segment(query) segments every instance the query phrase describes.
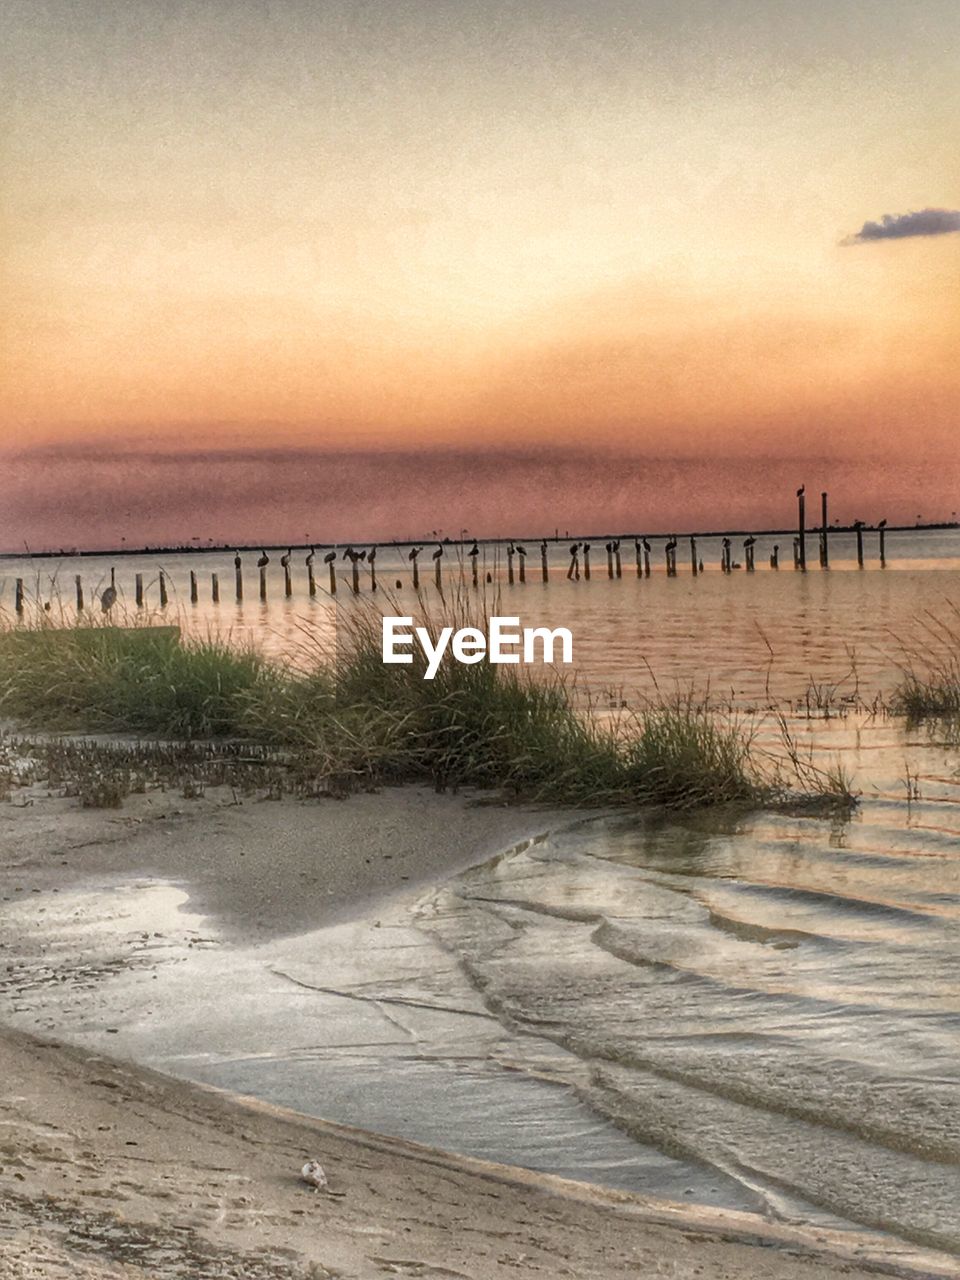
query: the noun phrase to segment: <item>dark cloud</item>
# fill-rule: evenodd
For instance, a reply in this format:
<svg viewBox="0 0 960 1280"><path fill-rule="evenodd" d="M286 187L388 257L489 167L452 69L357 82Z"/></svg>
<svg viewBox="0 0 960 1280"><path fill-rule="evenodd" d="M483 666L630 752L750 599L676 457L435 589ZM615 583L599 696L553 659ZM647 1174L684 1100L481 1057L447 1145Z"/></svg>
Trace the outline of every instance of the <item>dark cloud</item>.
<svg viewBox="0 0 960 1280"><path fill-rule="evenodd" d="M927 208L898 215L885 214L879 221L866 221L860 231L846 238L843 243L848 245L873 242L881 240L933 236L960 231L960 210Z"/></svg>

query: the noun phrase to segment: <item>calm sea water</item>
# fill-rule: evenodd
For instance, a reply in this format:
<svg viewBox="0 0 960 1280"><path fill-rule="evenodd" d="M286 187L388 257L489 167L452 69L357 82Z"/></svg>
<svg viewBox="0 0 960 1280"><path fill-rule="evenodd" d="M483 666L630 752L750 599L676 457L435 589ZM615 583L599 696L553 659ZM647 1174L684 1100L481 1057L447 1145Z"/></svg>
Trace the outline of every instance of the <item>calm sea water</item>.
<svg viewBox="0 0 960 1280"><path fill-rule="evenodd" d="M583 820L440 886L401 914L288 939L250 953L244 962L248 1015L214 1011L205 1048L171 986L163 1035L137 1052L175 1070L306 1110L454 1149L610 1184L806 1222L842 1222L960 1253L960 749L955 734L909 728L879 709L908 647L928 647L934 618L959 624L960 534L890 535L888 570L857 571L849 540L835 538L831 572L770 571L758 546L758 573L692 575L683 557L677 579L667 579L655 552L653 577L639 581L629 555L620 580L609 581L601 546L590 581L567 582L565 547L551 548L552 580L539 582L539 558L531 548L526 584L509 586L493 550L486 561L501 587L500 611L572 628L580 683L604 708L634 707L655 689L705 688L753 724L760 752L784 756L777 707L801 751L820 766L841 760L863 797L850 820L774 814L627 815ZM232 557L203 556L169 563L185 625L253 638L279 656L299 650L306 632L332 634L336 621L328 598L307 599L301 563L289 602L275 574L267 605L243 603L183 605L183 584L192 566L232 582ZM411 601L404 558L382 554L377 569L384 586L401 579L398 603ZM83 561L85 579L104 582L108 565ZM121 589L130 596L134 560L119 565ZM216 962L209 963L205 990L216 989ZM717 566L718 550L704 543L704 561ZM5 563L4 603L16 569ZM355 607L341 584L338 609ZM74 565L52 568L61 584Z"/></svg>

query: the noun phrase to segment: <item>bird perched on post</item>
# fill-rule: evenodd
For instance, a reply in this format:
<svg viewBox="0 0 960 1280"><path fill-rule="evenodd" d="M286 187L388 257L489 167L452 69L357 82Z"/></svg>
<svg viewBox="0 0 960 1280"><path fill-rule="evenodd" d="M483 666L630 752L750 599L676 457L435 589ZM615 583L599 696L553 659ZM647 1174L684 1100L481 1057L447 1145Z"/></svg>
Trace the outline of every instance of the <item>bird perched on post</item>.
<svg viewBox="0 0 960 1280"><path fill-rule="evenodd" d="M268 566L271 560L263 548L257 562L257 567L262 569Z"/></svg>
<svg viewBox="0 0 960 1280"><path fill-rule="evenodd" d="M444 554L444 549L442 544L438 544L437 549L433 552L431 557L433 561L439 560Z"/></svg>
<svg viewBox="0 0 960 1280"><path fill-rule="evenodd" d="M292 554L292 548L288 548L287 552L281 556L280 561L282 568L288 568Z"/></svg>
<svg viewBox="0 0 960 1280"><path fill-rule="evenodd" d="M337 554L335 549L327 553L323 558L323 564L328 565L335 561Z"/></svg>
<svg viewBox="0 0 960 1280"><path fill-rule="evenodd" d="M420 552L423 550L423 546L413 546L408 554L408 561L415 561Z"/></svg>
<svg viewBox="0 0 960 1280"><path fill-rule="evenodd" d="M796 492L796 496L799 498L805 495L805 484L799 487Z"/></svg>
<svg viewBox="0 0 960 1280"><path fill-rule="evenodd" d="M313 565L315 556L315 550L313 546L311 546L307 555L305 561L306 566L309 567Z"/></svg>
<svg viewBox="0 0 960 1280"><path fill-rule="evenodd" d="M242 567L242 558L238 548L235 553L234 561L235 569L238 570Z"/></svg>
<svg viewBox="0 0 960 1280"><path fill-rule="evenodd" d="M115 580L115 568L111 566L111 584L101 593L101 609L105 614L115 605L118 595Z"/></svg>
<svg viewBox="0 0 960 1280"><path fill-rule="evenodd" d="M476 557L480 555L480 551L478 543L475 539L469 553L467 554L471 557Z"/></svg>
<svg viewBox="0 0 960 1280"><path fill-rule="evenodd" d="M368 563L372 564L375 560L377 553L377 546L373 545L367 554L367 559Z"/></svg>

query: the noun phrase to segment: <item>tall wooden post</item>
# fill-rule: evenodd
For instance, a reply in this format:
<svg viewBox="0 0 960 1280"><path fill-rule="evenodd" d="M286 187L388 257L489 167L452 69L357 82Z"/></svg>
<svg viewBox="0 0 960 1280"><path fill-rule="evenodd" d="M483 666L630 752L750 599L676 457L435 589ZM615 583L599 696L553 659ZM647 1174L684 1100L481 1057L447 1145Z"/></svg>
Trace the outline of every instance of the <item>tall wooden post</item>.
<svg viewBox="0 0 960 1280"><path fill-rule="evenodd" d="M243 601L244 596L242 563L238 555L235 559L235 587L236 601L239 603Z"/></svg>
<svg viewBox="0 0 960 1280"><path fill-rule="evenodd" d="M159 585L159 597L161 607L166 607L168 600L165 573L161 568L158 575Z"/></svg>
<svg viewBox="0 0 960 1280"><path fill-rule="evenodd" d="M478 588L479 583L478 570L478 554L471 554L471 568L472 584L474 588Z"/></svg>
<svg viewBox="0 0 960 1280"><path fill-rule="evenodd" d="M821 527L820 560L821 567L825 569L829 567L828 526L828 492L821 492Z"/></svg>
<svg viewBox="0 0 960 1280"><path fill-rule="evenodd" d="M412 578L413 588L418 591L419 588L419 573L417 556L418 552L415 552L412 558Z"/></svg>
<svg viewBox="0 0 960 1280"><path fill-rule="evenodd" d="M144 600L143 573L137 573L135 576L135 603L138 608L143 606Z"/></svg>
<svg viewBox="0 0 960 1280"><path fill-rule="evenodd" d="M775 544L770 554L770 568L775 570L779 568L779 544Z"/></svg>
<svg viewBox="0 0 960 1280"><path fill-rule="evenodd" d="M358 595L360 591L360 581L359 558L355 552L351 557L351 586L353 594Z"/></svg>
<svg viewBox="0 0 960 1280"><path fill-rule="evenodd" d="M583 552L583 563L584 579L589 580L591 576L589 555L590 551L590 544L584 543L582 548Z"/></svg>
<svg viewBox="0 0 960 1280"><path fill-rule="evenodd" d="M541 562L541 570L542 580L545 584L549 579L549 573L547 553L547 543L545 540L541 542L540 552Z"/></svg>
<svg viewBox="0 0 960 1280"><path fill-rule="evenodd" d="M856 532L857 548L857 555L858 567L863 570L864 566L863 533L863 521L856 520L854 526Z"/></svg>
<svg viewBox="0 0 960 1280"><path fill-rule="evenodd" d="M801 566L800 555L800 540L798 536L793 537L793 562L795 570L799 570Z"/></svg>
<svg viewBox="0 0 960 1280"><path fill-rule="evenodd" d="M642 546L640 540L635 539L636 569L636 574L638 579L642 577L643 572L642 563Z"/></svg>
<svg viewBox="0 0 960 1280"><path fill-rule="evenodd" d="M613 543L611 541L606 543L605 547L607 558L607 566L608 578L612 580L614 575L613 556Z"/></svg>
<svg viewBox="0 0 960 1280"><path fill-rule="evenodd" d="M267 601L267 566L261 565L259 568L259 597L262 603Z"/></svg>
<svg viewBox="0 0 960 1280"><path fill-rule="evenodd" d="M525 575L525 559L526 551L518 548L518 554L519 558L518 563L518 575L520 584L524 584L526 580Z"/></svg>
<svg viewBox="0 0 960 1280"><path fill-rule="evenodd" d="M371 591L377 591L377 586L376 570L375 563L377 550L376 545L370 549L367 559L370 575L370 587Z"/></svg>
<svg viewBox="0 0 960 1280"><path fill-rule="evenodd" d="M507 557L508 585L514 585L514 563L513 565L514 549L512 542L507 548Z"/></svg>
<svg viewBox="0 0 960 1280"><path fill-rule="evenodd" d="M801 486L797 493L798 499L798 536L799 544L798 567L800 571L806 572L805 535L805 486Z"/></svg>
<svg viewBox="0 0 960 1280"><path fill-rule="evenodd" d="M645 539L643 545L644 571L644 576L648 579L651 575L650 547Z"/></svg>
<svg viewBox="0 0 960 1280"><path fill-rule="evenodd" d="M15 610L18 615L22 615L24 611L24 582L22 578L15 579Z"/></svg>
<svg viewBox="0 0 960 1280"><path fill-rule="evenodd" d="M77 574L75 578L76 603L78 612L82 612L84 608L84 595L81 575Z"/></svg>
<svg viewBox="0 0 960 1280"><path fill-rule="evenodd" d="M218 573L214 572L211 575L211 594L213 603L220 603L220 592L219 577Z"/></svg>
<svg viewBox="0 0 960 1280"><path fill-rule="evenodd" d="M191 569L190 572L190 600L192 604L198 604L198 586L197 575L195 571Z"/></svg>
<svg viewBox="0 0 960 1280"><path fill-rule="evenodd" d="M308 593L311 598L316 597L316 583L313 565L312 561L307 564L308 588Z"/></svg>
<svg viewBox="0 0 960 1280"><path fill-rule="evenodd" d="M435 579L435 586L438 591L442 590L442 569L441 565L442 561L441 556L437 555L434 561Z"/></svg>
<svg viewBox="0 0 960 1280"><path fill-rule="evenodd" d="M622 568L620 544L620 540L619 538L614 541L615 574L618 579L622 577Z"/></svg>
<svg viewBox="0 0 960 1280"><path fill-rule="evenodd" d="M878 524L879 542L879 551L881 567L886 568L885 541L885 537L887 522L886 518Z"/></svg>
<svg viewBox="0 0 960 1280"><path fill-rule="evenodd" d="M283 565L284 571L284 579L285 597L289 599L293 595L292 576L289 563Z"/></svg>
<svg viewBox="0 0 960 1280"><path fill-rule="evenodd" d="M691 534L689 538L691 562L691 569L693 576L697 576L698 570L697 549L696 538Z"/></svg>
<svg viewBox="0 0 960 1280"><path fill-rule="evenodd" d="M335 556L332 556L327 562L329 571L329 590L331 595L335 595L337 591L336 570L336 565Z"/></svg>
<svg viewBox="0 0 960 1280"><path fill-rule="evenodd" d="M744 540L745 565L746 571L751 573L755 571L755 540L751 537Z"/></svg>

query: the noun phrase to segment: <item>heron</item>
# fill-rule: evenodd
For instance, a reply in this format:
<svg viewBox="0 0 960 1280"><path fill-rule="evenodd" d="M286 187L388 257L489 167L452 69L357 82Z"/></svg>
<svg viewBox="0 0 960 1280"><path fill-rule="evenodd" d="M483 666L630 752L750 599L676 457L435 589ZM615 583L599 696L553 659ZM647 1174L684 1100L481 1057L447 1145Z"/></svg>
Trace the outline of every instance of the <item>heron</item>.
<svg viewBox="0 0 960 1280"><path fill-rule="evenodd" d="M111 584L101 593L101 609L105 614L115 605L118 595L115 580L115 568L111 566Z"/></svg>
<svg viewBox="0 0 960 1280"><path fill-rule="evenodd" d="M270 562L270 559L264 548L262 549L261 554L257 562L257 567L262 569L268 566Z"/></svg>
<svg viewBox="0 0 960 1280"><path fill-rule="evenodd" d="M805 493L805 484L799 487L796 492L797 499L803 497Z"/></svg>
<svg viewBox="0 0 960 1280"><path fill-rule="evenodd" d="M432 553L431 557L433 561L438 561L444 554L444 549L442 544L438 544L437 549Z"/></svg>
<svg viewBox="0 0 960 1280"><path fill-rule="evenodd" d="M315 557L315 550L313 546L311 546L305 560L307 567L311 567L313 565Z"/></svg>

